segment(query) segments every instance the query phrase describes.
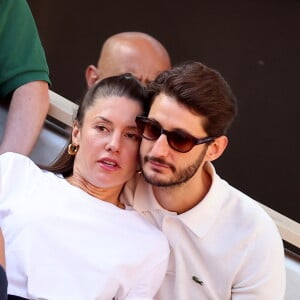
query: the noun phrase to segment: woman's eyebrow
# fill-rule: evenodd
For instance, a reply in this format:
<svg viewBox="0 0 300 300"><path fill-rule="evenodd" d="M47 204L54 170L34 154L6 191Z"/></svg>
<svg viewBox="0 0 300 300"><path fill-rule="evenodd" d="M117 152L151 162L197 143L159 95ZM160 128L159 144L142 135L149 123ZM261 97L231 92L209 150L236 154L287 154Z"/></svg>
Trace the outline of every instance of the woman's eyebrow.
<svg viewBox="0 0 300 300"><path fill-rule="evenodd" d="M96 119L100 119L101 120L109 123L112 124L113 122L106 118L100 115L96 116Z"/></svg>
<svg viewBox="0 0 300 300"><path fill-rule="evenodd" d="M108 119L104 117L99 115L100 116L96 116L96 119L99 119L110 124L113 124L113 122ZM134 125L132 125L126 126L126 129L130 129L137 130L137 127L135 123Z"/></svg>

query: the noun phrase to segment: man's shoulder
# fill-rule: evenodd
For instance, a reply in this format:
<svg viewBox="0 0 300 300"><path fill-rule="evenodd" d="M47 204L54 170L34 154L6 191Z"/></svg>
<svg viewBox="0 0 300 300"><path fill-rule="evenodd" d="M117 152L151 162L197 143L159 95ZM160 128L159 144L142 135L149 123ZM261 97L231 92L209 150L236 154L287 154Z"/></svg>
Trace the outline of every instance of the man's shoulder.
<svg viewBox="0 0 300 300"><path fill-rule="evenodd" d="M249 239L252 236L253 239L262 239L266 241L274 240L280 240L280 235L277 227L274 221L258 202L246 194L235 188L231 187L231 191L228 200L228 206L231 211L231 218L235 219L234 223L236 224L235 229L237 233L239 231L249 235ZM224 211L228 207L224 204Z"/></svg>

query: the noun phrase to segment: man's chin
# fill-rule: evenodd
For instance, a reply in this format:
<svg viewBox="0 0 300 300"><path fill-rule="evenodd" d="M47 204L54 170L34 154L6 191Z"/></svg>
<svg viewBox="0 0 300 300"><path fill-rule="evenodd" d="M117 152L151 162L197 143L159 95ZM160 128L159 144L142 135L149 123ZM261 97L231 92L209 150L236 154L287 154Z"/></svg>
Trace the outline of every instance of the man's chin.
<svg viewBox="0 0 300 300"><path fill-rule="evenodd" d="M174 185L173 183L162 179L159 175L148 175L144 173L143 173L145 180L150 184L154 186L163 187L169 187Z"/></svg>

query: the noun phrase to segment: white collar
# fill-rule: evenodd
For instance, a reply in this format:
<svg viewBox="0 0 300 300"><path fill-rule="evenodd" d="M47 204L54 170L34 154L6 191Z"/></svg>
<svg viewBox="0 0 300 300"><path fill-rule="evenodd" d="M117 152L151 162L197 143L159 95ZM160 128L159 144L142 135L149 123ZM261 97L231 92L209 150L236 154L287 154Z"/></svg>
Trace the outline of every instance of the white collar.
<svg viewBox="0 0 300 300"><path fill-rule="evenodd" d="M205 168L212 178L212 183L208 192L202 200L196 206L182 214L178 215L176 213L168 211L162 207L155 199L152 186L146 182L142 176L138 179L136 189L133 198L133 205L136 210L142 213L147 211L155 213L155 211L159 211L165 215L175 216L196 234L197 236L202 237L207 233L216 220L219 214L225 200L225 195L227 195L228 185L217 175L213 166L211 163L206 163Z"/></svg>

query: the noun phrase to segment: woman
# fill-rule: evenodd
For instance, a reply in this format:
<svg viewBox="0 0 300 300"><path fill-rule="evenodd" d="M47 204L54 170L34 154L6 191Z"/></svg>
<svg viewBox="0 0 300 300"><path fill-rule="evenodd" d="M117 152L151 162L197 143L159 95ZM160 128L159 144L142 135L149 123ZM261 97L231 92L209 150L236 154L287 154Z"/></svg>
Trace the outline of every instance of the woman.
<svg viewBox="0 0 300 300"><path fill-rule="evenodd" d="M138 81L128 74L104 79L89 90L78 110L72 133L72 140L68 148L52 166L41 171L29 158L10 152L0 156L0 218L6 245L6 261L8 281L8 293L27 299L81 299L152 299L156 292L165 274L169 250L166 239L133 210L122 205L122 190L124 185L136 172L140 138L135 123L135 116L146 112L144 107L148 100L147 91Z"/></svg>

